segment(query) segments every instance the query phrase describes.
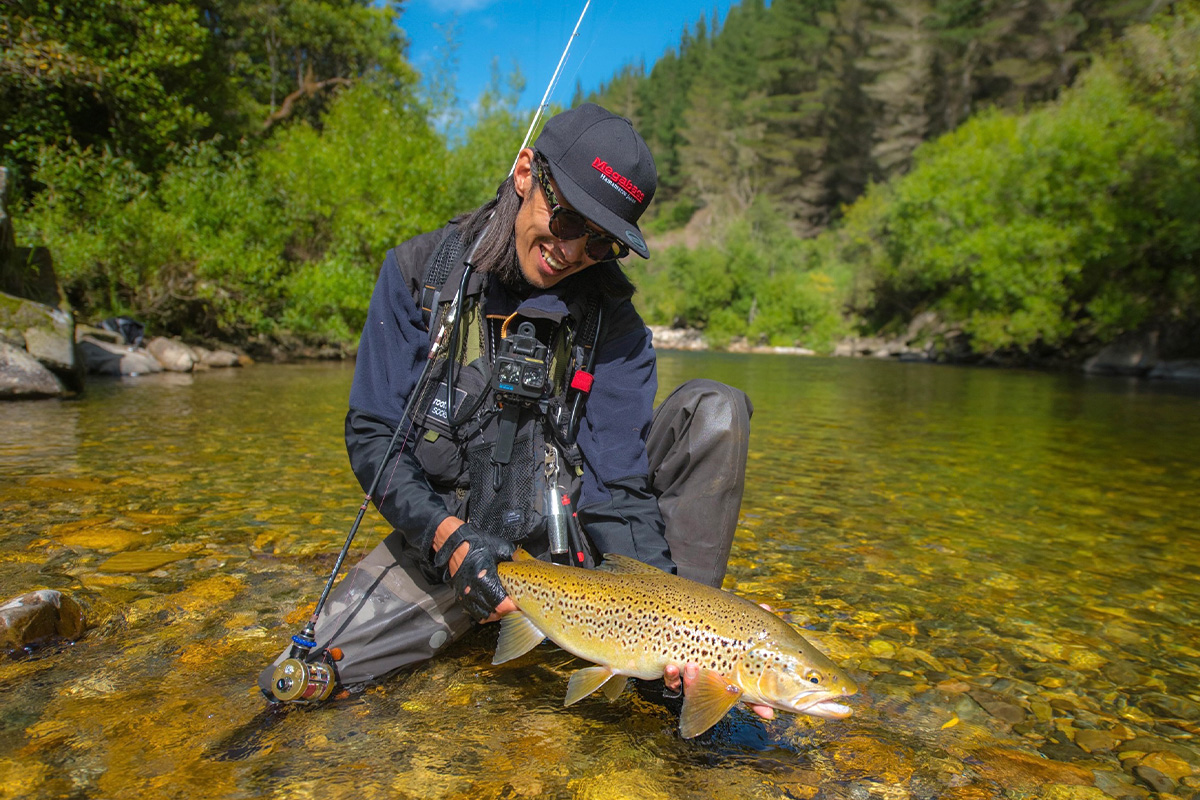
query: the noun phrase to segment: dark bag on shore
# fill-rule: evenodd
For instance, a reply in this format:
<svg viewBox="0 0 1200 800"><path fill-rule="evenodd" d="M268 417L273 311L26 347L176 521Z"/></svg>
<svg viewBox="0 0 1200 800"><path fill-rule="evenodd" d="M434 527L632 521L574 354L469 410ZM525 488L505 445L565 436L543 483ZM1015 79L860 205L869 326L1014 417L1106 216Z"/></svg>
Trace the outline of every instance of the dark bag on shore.
<svg viewBox="0 0 1200 800"><path fill-rule="evenodd" d="M98 324L100 328L120 334L128 345L135 347L141 347L144 342L145 325L140 322L124 317L107 318Z"/></svg>

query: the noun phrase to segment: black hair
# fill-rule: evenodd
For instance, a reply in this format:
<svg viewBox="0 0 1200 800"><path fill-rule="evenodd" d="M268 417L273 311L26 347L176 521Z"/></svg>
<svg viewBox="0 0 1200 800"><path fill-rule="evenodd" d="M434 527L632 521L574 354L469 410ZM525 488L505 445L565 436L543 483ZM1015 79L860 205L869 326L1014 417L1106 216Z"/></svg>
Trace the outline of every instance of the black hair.
<svg viewBox="0 0 1200 800"><path fill-rule="evenodd" d="M476 271L495 274L505 283L517 288L523 279L517 255L515 235L516 218L523 201L515 188L515 179L511 174L498 187L495 197L475 210L456 217L453 221L460 226L464 241L473 241L480 235L484 236L475 253L473 261Z"/></svg>

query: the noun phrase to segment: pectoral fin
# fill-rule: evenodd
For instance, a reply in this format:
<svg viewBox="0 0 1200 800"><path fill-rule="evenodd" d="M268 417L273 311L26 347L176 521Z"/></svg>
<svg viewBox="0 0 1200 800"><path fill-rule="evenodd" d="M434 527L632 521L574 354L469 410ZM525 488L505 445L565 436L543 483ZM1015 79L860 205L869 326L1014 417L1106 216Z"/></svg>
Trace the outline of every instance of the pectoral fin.
<svg viewBox="0 0 1200 800"><path fill-rule="evenodd" d="M625 679L617 676L607 667L596 666L581 669L572 674L568 684L568 689L563 706L569 706L588 696L615 677L619 678L620 688L624 688ZM612 699L606 686L606 696Z"/></svg>
<svg viewBox="0 0 1200 800"><path fill-rule="evenodd" d="M501 620L501 626L496 651L492 662L494 666L518 657L528 652L542 642L546 637L527 616L519 611L507 613Z"/></svg>
<svg viewBox="0 0 1200 800"><path fill-rule="evenodd" d="M735 685L719 674L710 670L701 670L698 676L687 691L682 709L680 723L680 732L683 739L692 738L707 730L719 721L740 699L743 693L741 688Z"/></svg>

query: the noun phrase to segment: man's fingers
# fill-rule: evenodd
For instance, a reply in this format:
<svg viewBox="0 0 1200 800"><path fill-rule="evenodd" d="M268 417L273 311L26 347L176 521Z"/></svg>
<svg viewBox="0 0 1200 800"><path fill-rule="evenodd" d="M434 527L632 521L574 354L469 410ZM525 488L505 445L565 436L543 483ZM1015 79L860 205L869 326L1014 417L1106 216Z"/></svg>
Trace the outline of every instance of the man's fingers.
<svg viewBox="0 0 1200 800"><path fill-rule="evenodd" d="M505 615L518 609L516 605L511 598L506 596L500 603L492 614L482 621L484 624L498 621Z"/></svg>
<svg viewBox="0 0 1200 800"><path fill-rule="evenodd" d="M757 715L766 720L775 719L774 708L764 705L748 703L749 708Z"/></svg>

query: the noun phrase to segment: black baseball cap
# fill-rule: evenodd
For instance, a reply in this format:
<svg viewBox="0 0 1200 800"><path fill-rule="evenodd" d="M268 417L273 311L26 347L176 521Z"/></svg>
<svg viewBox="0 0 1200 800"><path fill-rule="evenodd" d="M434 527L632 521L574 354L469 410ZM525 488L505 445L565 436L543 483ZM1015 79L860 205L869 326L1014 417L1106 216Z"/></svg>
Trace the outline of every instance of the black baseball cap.
<svg viewBox="0 0 1200 800"><path fill-rule="evenodd" d="M657 171L649 149L630 121L591 102L556 115L548 120L533 146L549 163L553 177L564 198L574 209L644 258L649 258L649 250L636 223L651 201L657 185Z"/></svg>

